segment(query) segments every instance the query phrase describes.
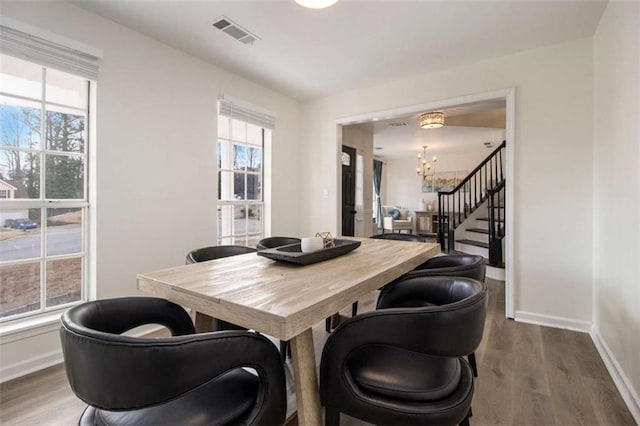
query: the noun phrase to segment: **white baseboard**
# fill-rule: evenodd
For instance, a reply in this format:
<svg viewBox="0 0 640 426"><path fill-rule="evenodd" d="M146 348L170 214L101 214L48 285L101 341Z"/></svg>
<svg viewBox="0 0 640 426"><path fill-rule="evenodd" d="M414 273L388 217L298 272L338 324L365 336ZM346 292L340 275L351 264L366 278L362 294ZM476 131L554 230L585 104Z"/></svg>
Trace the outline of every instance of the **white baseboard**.
<svg viewBox="0 0 640 426"><path fill-rule="evenodd" d="M591 331L591 337L601 358L605 365L624 401L632 415L636 423L640 425L640 398L633 386L604 339L599 335L594 327Z"/></svg>
<svg viewBox="0 0 640 426"><path fill-rule="evenodd" d="M61 363L63 362L62 350L60 349L42 355L34 356L19 362L5 366L0 366L0 383L12 380ZM140 337L154 332L159 330L164 327L158 325L144 326L134 330L130 335L136 337ZM56 330L59 328L56 324Z"/></svg>
<svg viewBox="0 0 640 426"><path fill-rule="evenodd" d="M0 371L0 383L15 379L20 377L43 369L63 362L62 350L57 350L48 353L30 358L1 368Z"/></svg>
<svg viewBox="0 0 640 426"><path fill-rule="evenodd" d="M520 322L565 329L573 331L589 333L591 330L591 322L587 321L579 320L568 318L540 314L523 311L516 311L514 320Z"/></svg>

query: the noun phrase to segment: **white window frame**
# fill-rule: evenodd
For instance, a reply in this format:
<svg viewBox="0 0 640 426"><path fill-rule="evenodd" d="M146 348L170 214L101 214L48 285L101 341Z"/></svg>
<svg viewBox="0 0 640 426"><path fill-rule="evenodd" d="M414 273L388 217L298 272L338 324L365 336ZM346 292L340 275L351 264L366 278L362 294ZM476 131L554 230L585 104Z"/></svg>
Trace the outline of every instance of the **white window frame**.
<svg viewBox="0 0 640 426"><path fill-rule="evenodd" d="M46 79L47 67L42 66L41 95L37 98L6 93L0 90L0 95L6 98L32 102L40 104L41 118L41 137L39 149L16 147L2 149L30 153L38 153L40 157L40 199L11 199L3 201L0 210L7 211L26 209L39 209L41 222L40 227L40 255L36 257L0 262L0 265L5 266L36 263L40 263L40 309L0 318L0 336L6 331L13 332L24 327L20 325L31 325L59 314L70 307L86 301L89 294L90 271L89 246L89 213L90 201L89 174L91 138L93 134L90 128L92 121L90 114L90 105L95 105L91 98L95 92L92 81L86 79L86 103L84 108L46 101ZM84 163L83 199L46 199L46 155L81 157ZM60 108L81 114L85 116L84 141L84 153L65 152L47 149L45 132L47 107ZM47 208L80 208L82 220L81 231L81 248L79 252L57 255L47 255ZM49 307L46 306L47 298L46 290L47 284L47 261L81 258L81 279L80 300Z"/></svg>
<svg viewBox="0 0 640 426"><path fill-rule="evenodd" d="M221 127L223 122L218 115L218 127L217 150L220 156L217 162L217 173L219 181L220 192L217 202L217 227L218 231L217 240L217 245L242 245L255 247L255 243L265 236L265 219L266 215L265 196L265 156L266 139L270 137L270 130L261 126L261 138L260 145L247 142L247 125L252 124L237 118L233 119L243 123L245 128L244 139L233 134L232 118L228 117L228 128L223 134ZM261 166L259 172L234 169L233 160L234 145L246 147L260 148L261 157L260 162ZM260 176L261 187L259 200L252 200L246 199L248 175ZM243 174L245 183L245 198L240 200L232 199L234 192L234 174ZM246 212L244 232L237 232L234 228L234 211L237 206L244 206ZM259 229L255 232L249 232L249 211L253 205L260 209ZM220 136L225 133L228 137ZM232 206L226 209L225 206Z"/></svg>

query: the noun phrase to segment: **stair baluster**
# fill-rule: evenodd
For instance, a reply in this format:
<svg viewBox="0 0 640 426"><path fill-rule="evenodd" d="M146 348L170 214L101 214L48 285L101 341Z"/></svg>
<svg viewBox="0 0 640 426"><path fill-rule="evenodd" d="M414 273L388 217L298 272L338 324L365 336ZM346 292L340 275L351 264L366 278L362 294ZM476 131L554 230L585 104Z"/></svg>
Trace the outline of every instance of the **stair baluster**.
<svg viewBox="0 0 640 426"><path fill-rule="evenodd" d="M504 175L502 153L506 148L506 141L504 141L451 191L438 191L438 239L442 251L453 251L455 247L455 229L461 224L486 200L489 205L489 240L490 264L492 259L499 259L502 264L502 239L504 235L503 228L500 224L504 222L504 217L499 210L495 212L495 194L500 205L500 195L504 193ZM495 252L492 257L491 251Z"/></svg>

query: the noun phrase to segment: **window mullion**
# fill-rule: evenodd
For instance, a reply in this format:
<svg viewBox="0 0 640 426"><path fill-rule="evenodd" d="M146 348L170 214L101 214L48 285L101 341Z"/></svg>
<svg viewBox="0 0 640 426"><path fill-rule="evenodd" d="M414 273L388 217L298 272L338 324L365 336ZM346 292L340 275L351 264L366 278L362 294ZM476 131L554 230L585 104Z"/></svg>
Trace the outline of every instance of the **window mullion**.
<svg viewBox="0 0 640 426"><path fill-rule="evenodd" d="M40 201L45 200L46 180L45 174L46 168L46 156L44 153L46 146L46 102L46 68L42 67L41 97L41 120L40 127L41 131L40 140L40 177ZM40 307L40 313L46 309L46 299L47 267L46 256L47 234L46 230L47 222L47 208L42 206L40 216L41 223L40 230L41 235L40 274L40 296L41 300Z"/></svg>

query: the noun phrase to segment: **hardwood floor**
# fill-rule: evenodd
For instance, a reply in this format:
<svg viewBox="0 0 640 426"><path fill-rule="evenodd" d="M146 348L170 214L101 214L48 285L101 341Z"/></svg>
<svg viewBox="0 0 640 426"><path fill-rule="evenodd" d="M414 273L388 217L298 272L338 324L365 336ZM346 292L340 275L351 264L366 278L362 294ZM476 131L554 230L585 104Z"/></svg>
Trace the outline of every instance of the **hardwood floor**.
<svg viewBox="0 0 640 426"><path fill-rule="evenodd" d="M588 334L514 322L504 318L504 291L502 281L487 280L490 290L489 308L483 341L476 353L479 371L474 398L471 425L636 425L624 404ZM67 382L63 366L59 365L0 385L0 425L75 425L86 404L73 395ZM316 346L316 357L319 362L326 335L323 322L314 327L314 339ZM360 312L373 309L376 294L372 294L370 299L360 301ZM342 424L352 426L366 423L342 415ZM289 387L289 404L295 400L295 392ZM291 377L292 370L289 360L286 365L287 376ZM342 313L350 315L349 307ZM295 419L289 425L298 424Z"/></svg>

